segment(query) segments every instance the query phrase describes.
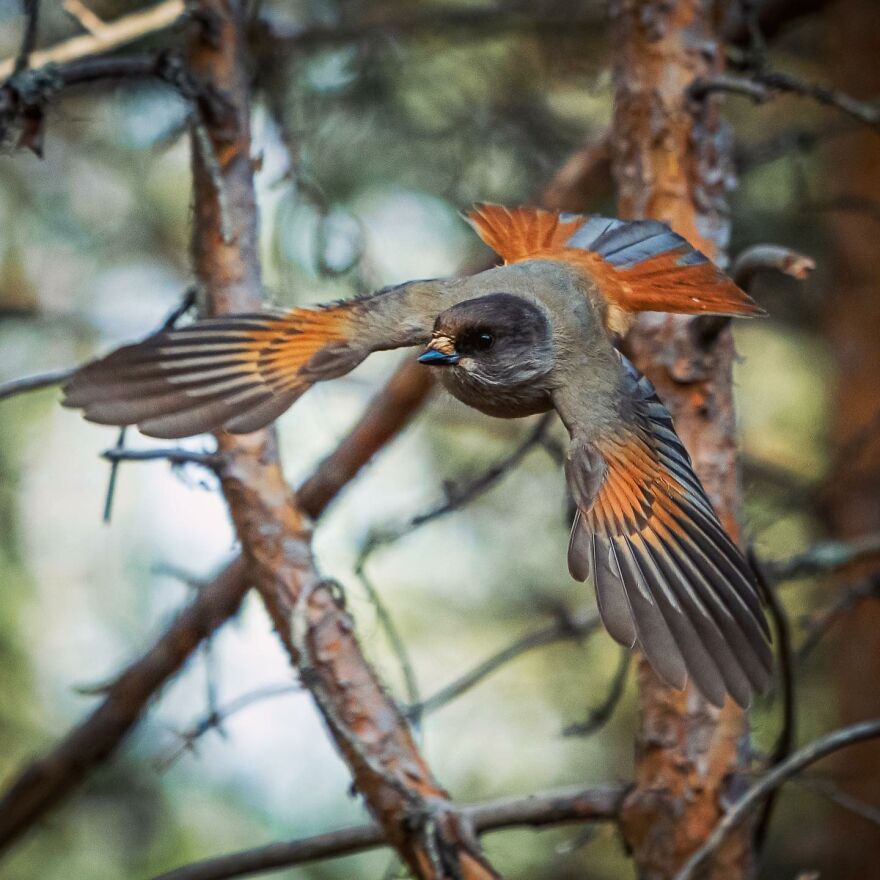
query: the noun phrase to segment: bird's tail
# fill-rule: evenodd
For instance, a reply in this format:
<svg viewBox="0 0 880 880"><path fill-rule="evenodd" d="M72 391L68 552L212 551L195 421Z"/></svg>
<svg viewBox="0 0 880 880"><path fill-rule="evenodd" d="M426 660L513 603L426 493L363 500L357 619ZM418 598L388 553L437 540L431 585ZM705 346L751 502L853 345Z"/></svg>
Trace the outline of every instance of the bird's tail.
<svg viewBox="0 0 880 880"><path fill-rule="evenodd" d="M177 438L220 429L236 433L254 432L275 419L316 381L340 375L354 367L362 357L353 344L355 331L351 304L343 303L319 309L297 309L287 312L265 312L206 319L185 327L158 333L139 343L126 346L78 370L64 388L64 406L82 409L86 419L103 424L137 425L144 434L160 438Z"/></svg>
<svg viewBox="0 0 880 880"><path fill-rule="evenodd" d="M554 259L574 265L584 270L596 284L620 324L626 325L625 316L644 311L662 311L674 313L755 316L764 314L763 310L718 267L684 238L659 221L625 221L597 216L559 213L524 207L510 209L495 205L478 205L465 216L484 241L508 263L537 259Z"/></svg>

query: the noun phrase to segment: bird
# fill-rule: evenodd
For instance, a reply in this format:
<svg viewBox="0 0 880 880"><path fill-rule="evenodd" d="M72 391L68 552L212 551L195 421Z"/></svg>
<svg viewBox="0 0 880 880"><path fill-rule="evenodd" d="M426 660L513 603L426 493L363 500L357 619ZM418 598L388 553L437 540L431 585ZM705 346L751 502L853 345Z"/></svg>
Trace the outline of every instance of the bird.
<svg viewBox="0 0 880 880"><path fill-rule="evenodd" d="M83 410L85 418L104 425L137 425L146 436L176 438L207 432L249 433L270 424L313 384L345 375L373 352L423 345L418 361L437 372L443 386L460 401L489 416L514 419L555 409L571 437L563 468L575 509L567 554L569 572L578 582L592 578L602 621L614 641L640 650L663 683L681 690L690 678L709 703L721 707L728 695L743 708L768 687L773 667L770 633L754 571L719 521L667 410L649 380L619 351L618 343L640 311L660 311L692 315L759 316L765 312L714 263L664 223L654 220L633 221L480 203L463 216L500 259L500 264L471 276L411 281L352 299L312 307L208 317L121 348L80 368L65 385L63 405Z"/></svg>

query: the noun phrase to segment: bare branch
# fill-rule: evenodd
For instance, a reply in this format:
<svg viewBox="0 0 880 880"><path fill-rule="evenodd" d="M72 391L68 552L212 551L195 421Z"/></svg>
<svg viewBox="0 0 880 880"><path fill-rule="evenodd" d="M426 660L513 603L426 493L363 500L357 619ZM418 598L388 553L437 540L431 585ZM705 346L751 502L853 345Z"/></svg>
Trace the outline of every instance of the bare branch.
<svg viewBox="0 0 880 880"><path fill-rule="evenodd" d="M806 775L793 777L791 781L812 792L824 798L828 801L858 816L875 825L880 827L880 808L874 806L852 796L829 779L814 778Z"/></svg>
<svg viewBox="0 0 880 880"><path fill-rule="evenodd" d="M310 478L306 480L297 492L298 501L306 513L314 518L360 470L372 457L401 431L425 402L434 386L430 372L408 357L371 402L363 417L330 455L323 460Z"/></svg>
<svg viewBox="0 0 880 880"><path fill-rule="evenodd" d="M748 288L755 275L767 271L775 271L784 273L797 280L805 280L816 265L812 258L795 250L780 245L758 244L747 248L737 256L731 269L731 277L742 288Z"/></svg>
<svg viewBox="0 0 880 880"><path fill-rule="evenodd" d="M15 379L0 384L0 400L20 394L51 387L67 381L77 369L75 366L57 369L34 375Z"/></svg>
<svg viewBox="0 0 880 880"><path fill-rule="evenodd" d="M196 464L215 471L219 468L223 458L216 453L201 452L177 447L175 448L139 449L123 448L111 448L104 451L101 457L110 462L140 462L161 460L166 461L173 466L178 466L186 464Z"/></svg>
<svg viewBox="0 0 880 880"><path fill-rule="evenodd" d="M871 103L859 101L847 94L820 84L805 82L789 74L777 72L756 73L751 78L720 74L696 80L689 89L689 94L692 98L699 99L713 93L723 92L747 96L757 103L764 103L770 100L778 93L787 93L809 98L823 105L832 107L874 129L880 129L880 106L875 102Z"/></svg>
<svg viewBox="0 0 880 880"><path fill-rule="evenodd" d="M406 699L411 705L420 702L420 692L418 683L408 650L401 634L394 621L392 616L380 594L362 566L358 569L357 574L375 609L378 620L388 640L400 667L404 682L406 693Z"/></svg>
<svg viewBox="0 0 880 880"><path fill-rule="evenodd" d="M143 711L169 678L178 671L202 640L236 613L244 595L247 582L244 564L240 560L231 564L213 581L201 589L193 602L179 614L157 642L108 686L101 704L45 755L28 766L11 784L0 799L0 850L8 845L70 791L96 767L105 761L140 718Z"/></svg>
<svg viewBox="0 0 880 880"><path fill-rule="evenodd" d="M755 276L766 271L774 271L781 272L801 281L806 279L815 266L815 261L810 257L783 246L768 244L758 244L745 249L734 261L730 271L731 278L743 289L747 291ZM724 315L709 315L696 317L692 322L691 329L696 341L704 348L711 346L721 331L731 323L731 317Z"/></svg>
<svg viewBox="0 0 880 880"><path fill-rule="evenodd" d="M119 18L111 22L104 22L100 32L78 36L46 49L32 52L29 58L29 67L36 68L49 64L62 64L92 55L110 51L176 24L185 13L185 0L164 0L154 6ZM0 79L5 79L15 71L15 59L0 60Z"/></svg>
<svg viewBox="0 0 880 880"><path fill-rule="evenodd" d="M814 741L796 752L768 773L730 808L703 844L697 849L679 872L675 875L674 880L690 880L704 863L720 846L729 832L742 822L753 808L779 786L808 766L836 751L864 741L880 737L880 718L859 723L843 728Z"/></svg>
<svg viewBox="0 0 880 880"><path fill-rule="evenodd" d="M812 546L802 553L784 561L764 564L774 580L781 581L816 575L826 575L836 573L849 567L868 562L880 562L880 534L869 534L853 540L822 542Z"/></svg>
<svg viewBox="0 0 880 880"><path fill-rule="evenodd" d="M586 719L582 722L570 725L564 729L563 736L569 736L586 737L594 734L608 723L620 703L625 692L626 682L632 658L632 652L626 647L622 647L620 651L620 657L617 669L612 679L608 692L602 702L594 708L590 709Z"/></svg>
<svg viewBox="0 0 880 880"><path fill-rule="evenodd" d="M492 488L511 471L517 467L532 449L541 446L549 426L555 418L555 413L544 414L516 448L475 478L461 484L450 483L446 485L446 500L428 511L418 514L401 527L374 531L368 537L356 563L356 571L362 572L367 559L377 548L397 541L421 527L462 508Z"/></svg>
<svg viewBox="0 0 880 880"><path fill-rule="evenodd" d="M125 444L129 426L122 426L119 430L115 447L110 453L103 454L111 463L102 518L104 523L110 523L121 460L120 455L125 452ZM168 314L159 326L156 332L172 329L184 315L196 305L197 291L195 287L190 286L183 295L180 301Z"/></svg>
<svg viewBox="0 0 880 880"><path fill-rule="evenodd" d="M39 15L39 0L23 0L25 15L25 25L20 49L13 65L13 71L18 72L27 68L36 43Z"/></svg>
<svg viewBox="0 0 880 880"><path fill-rule="evenodd" d="M250 691L232 700L223 706L215 708L188 728L177 735L180 742L178 746L157 759L154 764L159 771L165 770L187 751L193 751L197 741L212 729L221 729L224 722L232 716L256 703L275 698L301 692L303 688L298 684L289 683L268 686Z"/></svg>
<svg viewBox="0 0 880 880"><path fill-rule="evenodd" d="M243 851L191 864L163 874L154 880L226 880L303 864L323 859L345 856L387 845L381 829L376 825L365 825L338 830L306 839L273 844L256 849ZM479 834L514 827L530 827L539 828L571 822L596 822L615 821L626 788L622 785L559 790L465 806L461 811Z"/></svg>
<svg viewBox="0 0 880 880"><path fill-rule="evenodd" d="M598 614L592 610L571 615L561 613L556 621L540 629L523 636L510 645L488 658L476 667L415 706L407 708L407 717L417 721L425 714L435 711L458 697L509 662L534 649L558 642L572 640L582 640L599 629L600 621Z"/></svg>
<svg viewBox="0 0 880 880"><path fill-rule="evenodd" d="M802 664L815 649L832 627L844 614L857 607L862 601L880 598L880 577L875 577L863 583L859 583L843 592L830 606L815 615L807 629L807 634L797 652L796 659L798 664Z"/></svg>
<svg viewBox="0 0 880 880"><path fill-rule="evenodd" d="M101 32L106 29L107 23L96 14L81 0L62 0L62 6L65 12L69 15L86 31L93 36L99 36Z"/></svg>
<svg viewBox="0 0 880 880"><path fill-rule="evenodd" d="M782 694L782 725L773 748L768 758L767 766L772 768L779 765L790 755L796 739L796 696L794 670L794 660L789 619L778 595L775 584L755 553L753 547L749 547L748 556L773 622L779 669L779 677ZM776 802L776 790L767 797L754 829L754 840L759 853L763 850Z"/></svg>

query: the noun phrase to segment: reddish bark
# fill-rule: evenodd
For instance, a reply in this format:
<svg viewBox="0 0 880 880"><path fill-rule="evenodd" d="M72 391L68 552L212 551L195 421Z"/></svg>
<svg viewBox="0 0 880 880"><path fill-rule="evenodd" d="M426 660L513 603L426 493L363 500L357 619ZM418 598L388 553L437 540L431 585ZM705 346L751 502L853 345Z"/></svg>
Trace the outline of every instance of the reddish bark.
<svg viewBox="0 0 880 880"><path fill-rule="evenodd" d="M351 768L356 785L387 838L417 877L435 880L460 876L473 880L498 877L479 854L479 848L416 748L406 722L362 654L350 620L333 586L322 581L311 559L310 522L286 484L280 465L274 429L243 436L218 435L218 446L223 462L218 472L246 563L294 665L299 668L304 686L310 689L339 750ZM197 17L200 27L192 42L190 61L195 72L212 90L212 99L200 108L204 131L196 124L193 133L194 218L193 245L196 272L204 293L204 311L210 315L258 309L262 298L256 243L257 222L250 154L248 93L241 36L243 32L242 6L234 0L200 0Z"/></svg>
<svg viewBox="0 0 880 880"><path fill-rule="evenodd" d="M880 376L880 281L877 246L879 223L861 211L839 211L831 215L835 254L824 329L837 368L831 426L832 460L840 462L840 471L828 480L827 511L830 532L843 539L880 532L880 434L878 423ZM839 622L829 640L840 724L880 715L880 602L862 602ZM829 65L835 68L835 85L857 97L870 98L880 93L880 23L875 0L842 0L831 6L823 22ZM880 192L880 140L874 131L860 129L835 140L828 149L828 198L850 197L871 200ZM876 876L880 834L876 827L848 811L836 810L823 847L824 869L837 880L853 880ZM880 804L880 744L872 743L840 754L835 762L835 777L848 793L868 804ZM852 584L856 575L851 575L840 587Z"/></svg>
<svg viewBox="0 0 880 880"><path fill-rule="evenodd" d="M728 230L723 208L727 160L719 117L713 101L695 104L686 97L691 81L719 70L723 57L714 5L710 0L686 0L672 4L659 0L621 0L612 5L615 70L615 109L612 138L620 217L663 219L715 259L723 259ZM718 822L729 781L742 771L740 749L746 730L744 713L729 700L721 712L708 705L690 685L683 693L663 687L643 661L640 668L641 727L637 741L636 786L624 805L622 826L641 878L670 878ZM705 344L695 332L693 319L645 315L627 339L628 353L653 382L675 418L676 427L725 526L736 535L739 500L731 374L734 351L728 329ZM747 876L752 864L747 830L729 838L715 858L708 876L728 880Z"/></svg>

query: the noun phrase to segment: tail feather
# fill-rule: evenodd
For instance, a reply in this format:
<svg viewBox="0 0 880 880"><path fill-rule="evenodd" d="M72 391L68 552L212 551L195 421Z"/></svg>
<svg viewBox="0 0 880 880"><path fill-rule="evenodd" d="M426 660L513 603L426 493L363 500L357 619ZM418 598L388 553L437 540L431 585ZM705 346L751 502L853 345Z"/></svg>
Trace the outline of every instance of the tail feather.
<svg viewBox="0 0 880 880"><path fill-rule="evenodd" d="M103 424L124 425L137 424L145 434L167 439L223 429L236 433L255 431L277 418L315 381L341 374L356 365L362 357L355 344L352 304L343 303L317 310L297 309L287 313L271 312L206 319L189 326L159 333L137 344L124 347L80 369L64 387L64 405L82 409L87 419Z"/></svg>
<svg viewBox="0 0 880 880"><path fill-rule="evenodd" d="M584 218L574 214L565 214L526 207L509 208L492 204L478 204L464 214L464 218L474 229L483 241L508 263L512 263L534 258L534 253L563 248L566 242L581 226Z"/></svg>
<svg viewBox="0 0 880 880"><path fill-rule="evenodd" d="M633 314L643 311L661 311L685 314L711 314L749 316L763 315L764 311L719 268L684 238L658 220L626 221L598 216L563 214L525 207L511 209L496 205L476 205L466 217L482 239L508 263L539 259L560 260L584 270L595 283L609 306L608 324L615 331L625 331Z"/></svg>

